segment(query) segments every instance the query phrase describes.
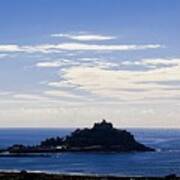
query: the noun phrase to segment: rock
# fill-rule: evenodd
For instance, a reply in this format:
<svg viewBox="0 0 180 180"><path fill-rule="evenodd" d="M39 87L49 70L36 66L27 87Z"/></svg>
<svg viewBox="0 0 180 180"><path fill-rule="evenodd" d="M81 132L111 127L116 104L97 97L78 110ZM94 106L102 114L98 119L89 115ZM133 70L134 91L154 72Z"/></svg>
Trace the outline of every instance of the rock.
<svg viewBox="0 0 180 180"><path fill-rule="evenodd" d="M103 119L103 121L99 123L95 123L93 127L92 128L78 129L77 129L68 136L64 137L49 138L41 142L40 145L33 146L15 145L9 148L9 152L12 153L19 153L17 154L24 153L43 153L50 152L54 153L59 152L67 152L71 151L72 152L85 151L112 152L110 151L121 152L142 151L142 152L147 151L154 151L154 149L146 146L136 141L133 135L129 132L125 130L120 130L113 127L112 123L104 121Z"/></svg>
<svg viewBox="0 0 180 180"><path fill-rule="evenodd" d="M81 130L79 129L75 130L71 135L66 137L65 142L65 143L70 151L70 149L83 150L106 151L121 151L125 152L130 151L152 151L155 149L147 147L144 145L140 143L135 140L133 135L125 130L120 130L113 127L112 123L107 122L104 120L100 123L95 123L93 127L93 128L90 129L86 128Z"/></svg>

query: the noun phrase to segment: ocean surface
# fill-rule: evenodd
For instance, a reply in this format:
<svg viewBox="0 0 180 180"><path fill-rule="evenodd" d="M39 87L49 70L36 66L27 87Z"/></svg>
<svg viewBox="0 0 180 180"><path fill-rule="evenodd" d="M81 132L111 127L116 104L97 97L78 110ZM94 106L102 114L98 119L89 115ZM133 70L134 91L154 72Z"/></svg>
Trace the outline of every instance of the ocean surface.
<svg viewBox="0 0 180 180"><path fill-rule="evenodd" d="M52 173L66 173L110 175L124 176L128 176L132 175L137 176L162 176L173 173L180 175L180 130L166 129L127 129L134 134L137 140L149 146L156 148L157 150L156 152L130 153L70 153L48 154L42 157L39 156L35 157L0 157L0 170L7 170L14 171L19 170L40 171ZM14 144L24 144L29 145L38 144L42 140L48 137L64 136L72 131L72 129L0 129L0 148L7 147Z"/></svg>

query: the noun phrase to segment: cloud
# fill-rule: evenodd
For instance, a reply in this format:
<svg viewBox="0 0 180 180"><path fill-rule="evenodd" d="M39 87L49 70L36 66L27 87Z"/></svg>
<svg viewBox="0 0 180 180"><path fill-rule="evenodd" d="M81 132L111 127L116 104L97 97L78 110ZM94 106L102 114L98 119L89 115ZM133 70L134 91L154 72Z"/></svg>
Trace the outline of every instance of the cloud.
<svg viewBox="0 0 180 180"><path fill-rule="evenodd" d="M6 96L11 94L13 92L7 91L0 91L0 96Z"/></svg>
<svg viewBox="0 0 180 180"><path fill-rule="evenodd" d="M114 45L93 44L77 43L62 43L58 44L51 44L33 45L21 45L23 46L17 45L0 45L0 52L4 53L11 52L31 53L60 53L63 51L129 51L142 50L153 49L157 49L163 47L159 44L152 44L138 45L134 44L128 45L122 45L118 44Z"/></svg>
<svg viewBox="0 0 180 180"><path fill-rule="evenodd" d="M140 63L147 65L180 65L180 59L175 59L177 58L171 59L167 59L158 58L154 59L143 59Z"/></svg>
<svg viewBox="0 0 180 180"><path fill-rule="evenodd" d="M106 69L114 68L118 68L120 67L120 63L116 62L117 63L108 61L110 60L106 60L103 58L77 58L73 59L61 59L53 61L44 61L38 62L34 65L37 67L44 68L54 68L61 67L61 69L63 68L67 68L75 66L93 67L98 67Z"/></svg>
<svg viewBox="0 0 180 180"><path fill-rule="evenodd" d="M68 60L60 60L58 61L50 61L46 62L48 61L40 62L36 63L36 67L50 68L54 68L63 66L68 64L71 62Z"/></svg>
<svg viewBox="0 0 180 180"><path fill-rule="evenodd" d="M62 80L63 81L52 82L48 82L47 85L51 87L60 88L75 88L76 86L72 84L68 83L67 82Z"/></svg>
<svg viewBox="0 0 180 180"><path fill-rule="evenodd" d="M90 44L74 43L65 43L63 44L59 44L53 47L56 49L67 50L75 50L96 51L120 51L137 50L154 49L159 48L162 46L157 44L141 45L104 45Z"/></svg>
<svg viewBox="0 0 180 180"><path fill-rule="evenodd" d="M60 62L56 61L52 62L39 62L35 65L38 67L52 68L56 67L60 67L62 64Z"/></svg>
<svg viewBox="0 0 180 180"><path fill-rule="evenodd" d="M155 58L153 59L143 59L139 61L124 61L120 63L123 65L145 65L149 66L154 65L152 66L162 65L169 66L174 65L172 66L180 65L180 59L176 58L167 59L161 58Z"/></svg>
<svg viewBox="0 0 180 180"><path fill-rule="evenodd" d="M70 99L68 98L73 99L71 98L76 99L80 99L84 98L81 96L68 91L60 90L48 90L50 91L45 91L44 94L50 96L59 97L66 98Z"/></svg>
<svg viewBox="0 0 180 180"><path fill-rule="evenodd" d="M39 100L37 101L41 100L39 101L44 100L48 100L48 98L46 97L40 96L42 95L30 94L15 94L14 93L13 98L20 100Z"/></svg>
<svg viewBox="0 0 180 180"><path fill-rule="evenodd" d="M172 59L165 59L161 58L155 59L144 59L137 61L125 61L130 63L125 64L127 65L135 65L151 67L153 65L157 66L156 68L143 70L144 69L137 69L139 70L129 68L125 69L121 68L122 61L116 62L116 63L101 59L93 58L86 58L85 60L81 58L77 60L73 60L77 63L75 63L69 59L69 65L65 68L59 70L59 73L61 80L52 82L48 82L45 84L52 88L56 88L56 91L52 90L46 93L55 96L68 96L72 98L76 95L72 93L64 94L65 92L62 94L61 90L70 90L76 89L78 91L85 92L90 95L96 96L96 98L113 98L113 100L132 101L136 100L149 99L155 99L172 98L179 97L180 94L177 88L179 87L180 77L179 70L180 72L180 59L176 58ZM51 64L45 64L44 67L51 67ZM56 66L60 67L61 63ZM57 90L58 87L60 90Z"/></svg>
<svg viewBox="0 0 180 180"><path fill-rule="evenodd" d="M4 45L1 44L0 47L0 52L19 52L20 51L20 47L17 45L6 44Z"/></svg>
<svg viewBox="0 0 180 180"><path fill-rule="evenodd" d="M113 36L109 36L97 34L80 34L76 35L72 34L65 34L59 33L61 34L52 34L51 37L60 37L67 38L72 40L83 41L99 41L110 40L115 39L117 38Z"/></svg>
<svg viewBox="0 0 180 180"><path fill-rule="evenodd" d="M156 99L171 98L175 98L180 97L180 93L175 84L170 82L180 82L180 63L175 66L167 67L163 67L155 69L152 69L144 71L132 70L134 71L128 70L118 70L104 69L100 67L73 67L66 69L63 78L69 83L75 85L80 89L88 92L100 97L108 98L112 98L116 100L126 100L130 101L148 99ZM179 59L173 60L164 60L163 62L161 58L161 61L156 60L156 63L159 62L167 64L171 62L179 62ZM153 64L155 60L151 60ZM148 59L148 64L150 62Z"/></svg>
<svg viewBox="0 0 180 180"><path fill-rule="evenodd" d="M1 54L0 55L0 59L2 59L8 56L8 54L3 54L5 53Z"/></svg>
<svg viewBox="0 0 180 180"><path fill-rule="evenodd" d="M51 61L44 61L38 62L34 65L37 67L46 68L55 68L65 66L73 66L81 64L77 61L76 61L69 59L57 59L59 60Z"/></svg>

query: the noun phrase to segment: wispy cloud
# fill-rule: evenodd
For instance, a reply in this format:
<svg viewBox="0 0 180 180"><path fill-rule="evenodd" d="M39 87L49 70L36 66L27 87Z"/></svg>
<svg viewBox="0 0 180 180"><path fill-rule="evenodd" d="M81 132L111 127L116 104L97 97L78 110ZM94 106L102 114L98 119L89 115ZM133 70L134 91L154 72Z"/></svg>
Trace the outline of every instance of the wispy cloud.
<svg viewBox="0 0 180 180"><path fill-rule="evenodd" d="M102 58L76 58L74 59L60 59L49 61L44 61L38 62L34 65L37 67L44 68L64 68L62 67L68 68L74 66L95 67L93 66L100 67L105 69L109 69L114 67L118 68L120 65L120 63L111 62Z"/></svg>
<svg viewBox="0 0 180 180"><path fill-rule="evenodd" d="M116 37L115 36L111 36L96 34L76 34L78 35L74 34L64 34L61 33L57 34L51 34L51 37L60 37L67 38L72 40L83 41L100 41L109 40L116 39Z"/></svg>
<svg viewBox="0 0 180 180"><path fill-rule="evenodd" d="M50 91L45 91L44 94L46 95L58 97L64 98L68 98L69 100L69 98L78 99L82 99L82 96L78 95L68 91L60 90L48 90Z"/></svg>
<svg viewBox="0 0 180 180"><path fill-rule="evenodd" d="M56 61L51 61L53 62L49 61L51 62L40 62L36 63L36 67L50 68L53 68L60 67L66 64L66 62Z"/></svg>
<svg viewBox="0 0 180 180"><path fill-rule="evenodd" d="M139 45L103 45L91 44L75 43L66 43L62 44L59 44L54 46L54 49L67 50L77 50L84 51L82 50L89 51L120 51L137 50L154 49L159 48L162 46L158 44Z"/></svg>
<svg viewBox="0 0 180 180"><path fill-rule="evenodd" d="M11 94L13 92L5 91L0 91L0 96L6 96Z"/></svg>
<svg viewBox="0 0 180 180"><path fill-rule="evenodd" d="M49 67L51 68L52 66L52 68L56 67L60 67L61 65L61 63L59 62L56 61L52 62L39 62L35 65L38 67L50 68Z"/></svg>
<svg viewBox="0 0 180 180"><path fill-rule="evenodd" d="M32 100L32 101L36 100L40 101L45 100L50 100L46 97L44 97L40 95L32 94L14 94L13 97L14 98L18 100Z"/></svg>
<svg viewBox="0 0 180 180"><path fill-rule="evenodd" d="M174 59L168 60L164 59L158 60L153 60L152 58L151 63L160 63L169 64L176 63L176 66L165 67L161 67L156 69L152 69L144 71L134 70L133 71L129 70L118 70L104 69L100 67L73 67L65 70L63 78L69 83L77 86L79 89L84 90L101 97L109 98L113 98L121 100L126 100L131 101L136 100L149 99L160 98L158 99L180 97L180 93L177 87L176 82L180 82L180 65L179 63L180 59L172 60ZM149 59L146 63L151 64Z"/></svg>
<svg viewBox="0 0 180 180"><path fill-rule="evenodd" d="M6 44L2 45L1 43L0 48L0 52L19 52L20 51L20 47L17 45L10 44Z"/></svg>
<svg viewBox="0 0 180 180"><path fill-rule="evenodd" d="M72 84L62 80L63 81L52 82L48 82L47 85L51 87L60 88L75 88L76 86Z"/></svg>
<svg viewBox="0 0 180 180"><path fill-rule="evenodd" d="M6 53L9 52L13 52L32 53L59 53L63 51L133 51L138 50L157 49L163 47L162 45L158 44L152 44L138 45L134 44L128 45L122 45L118 44L114 45L93 44L77 43L62 43L60 44L51 44L33 45L21 45L23 46L17 45L0 45L0 52Z"/></svg>
<svg viewBox="0 0 180 180"><path fill-rule="evenodd" d="M2 53L1 55L0 53L0 59L2 59L8 56L8 54L6 54Z"/></svg>
<svg viewBox="0 0 180 180"><path fill-rule="evenodd" d="M146 65L148 66L153 65L155 66L160 65L164 65L168 66L172 65L176 66L174 65L180 65L180 59L176 58L168 58L170 59L166 58L168 59L162 58L155 58L153 59L144 59L137 61L125 61L121 62L121 64L126 65Z"/></svg>

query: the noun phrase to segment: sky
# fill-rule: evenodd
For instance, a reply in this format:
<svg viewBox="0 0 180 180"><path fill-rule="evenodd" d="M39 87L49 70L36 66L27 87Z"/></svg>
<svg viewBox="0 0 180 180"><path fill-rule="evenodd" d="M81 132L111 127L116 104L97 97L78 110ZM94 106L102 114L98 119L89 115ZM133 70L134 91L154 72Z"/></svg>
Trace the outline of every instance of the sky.
<svg viewBox="0 0 180 180"><path fill-rule="evenodd" d="M64 127L87 127L102 119L106 119L118 127L123 128L129 127L134 128L180 128L180 4L179 0L99 0L33 0L29 1L13 0L0 0L0 128L15 127L53 128Z"/></svg>

